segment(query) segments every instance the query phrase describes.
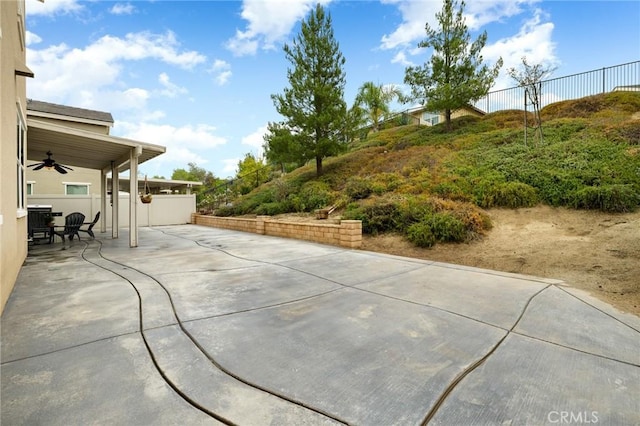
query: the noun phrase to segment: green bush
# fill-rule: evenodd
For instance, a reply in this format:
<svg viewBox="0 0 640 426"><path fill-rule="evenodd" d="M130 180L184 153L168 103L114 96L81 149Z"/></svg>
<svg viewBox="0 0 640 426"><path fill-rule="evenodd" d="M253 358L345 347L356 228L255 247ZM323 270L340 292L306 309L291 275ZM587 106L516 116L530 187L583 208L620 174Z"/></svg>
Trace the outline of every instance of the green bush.
<svg viewBox="0 0 640 426"><path fill-rule="evenodd" d="M405 230L413 224L423 221L427 217L434 213L434 207L431 199L423 196L419 196L415 197L410 197L402 201L398 206L398 212L396 222L397 228L400 230Z"/></svg>
<svg viewBox="0 0 640 426"><path fill-rule="evenodd" d="M467 240L467 232L465 224L460 219L449 213L437 213L425 219L425 223L428 224L436 240L443 242L462 242Z"/></svg>
<svg viewBox="0 0 640 426"><path fill-rule="evenodd" d="M316 181L309 181L302 185L298 193L290 196L291 203L296 212L307 212L330 205L334 197L327 183Z"/></svg>
<svg viewBox="0 0 640 426"><path fill-rule="evenodd" d="M537 190L531 186L521 182L506 182L486 186L482 188L482 192L477 191L476 203L482 208L502 207L515 208L535 206L539 201Z"/></svg>
<svg viewBox="0 0 640 426"><path fill-rule="evenodd" d="M436 243L436 239L432 232L429 224L425 222L419 222L415 223L408 227L407 232L407 238L410 242L419 247L428 248L432 247Z"/></svg>
<svg viewBox="0 0 640 426"><path fill-rule="evenodd" d="M368 179L357 176L353 176L347 180L346 184L344 189L346 193L350 198L355 200L367 198L372 192L372 186L370 180Z"/></svg>
<svg viewBox="0 0 640 426"><path fill-rule="evenodd" d="M614 184L615 185L592 186L588 186L574 192L572 207L584 209L597 209L607 212L627 212L634 211L640 204L640 193L630 185Z"/></svg>
<svg viewBox="0 0 640 426"><path fill-rule="evenodd" d="M270 215L270 216L289 212L291 210L289 204L286 202L270 202L259 205L255 210L256 215Z"/></svg>
<svg viewBox="0 0 640 426"><path fill-rule="evenodd" d="M396 203L390 202L383 202L385 203L374 204L363 206L357 206L353 203L348 206L342 218L349 220L362 220L362 225L363 233L374 235L384 232L397 230L398 214L398 207Z"/></svg>

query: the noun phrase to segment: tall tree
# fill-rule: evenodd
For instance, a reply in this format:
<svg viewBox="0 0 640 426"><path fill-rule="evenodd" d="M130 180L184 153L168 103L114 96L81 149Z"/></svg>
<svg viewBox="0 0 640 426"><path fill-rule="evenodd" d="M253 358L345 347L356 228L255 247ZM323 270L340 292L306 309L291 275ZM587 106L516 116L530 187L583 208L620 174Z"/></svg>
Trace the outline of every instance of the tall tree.
<svg viewBox="0 0 640 426"><path fill-rule="evenodd" d="M344 64L345 60L334 37L331 18L321 5L317 4L310 14L307 20L302 22L300 32L291 45L284 44L284 53L294 68L288 69L287 74L290 87L284 89L284 93L271 95L277 111L285 118L285 126L292 130L291 136L300 149L301 160L315 159L317 175L322 175L322 158L338 154L343 146L340 137L346 114L346 105L343 99L345 80Z"/></svg>
<svg viewBox="0 0 640 426"><path fill-rule="evenodd" d="M370 81L364 83L359 89L356 97L355 104L363 110L372 126L373 131L377 131L381 120L387 117L390 111L390 102L396 99L402 99L403 95L399 88L394 85L377 85Z"/></svg>
<svg viewBox="0 0 640 426"><path fill-rule="evenodd" d="M437 30L430 27L428 22L425 26L427 37L417 45L421 48L433 48L431 59L422 66L408 67L405 71L405 82L411 86L411 99L420 101L432 112L444 112L447 129L451 129L451 112L485 96L493 84L502 65L501 57L492 69L482 64L483 59L480 53L487 40L487 32L483 32L474 42L470 44L470 36L463 15L465 4L463 0L458 4L457 0L444 0L442 10L435 14L439 25Z"/></svg>
<svg viewBox="0 0 640 426"><path fill-rule="evenodd" d="M268 132L263 136L264 142L263 147L265 151L265 156L268 163L279 167L283 172L291 165L298 167L304 165L306 159L301 149L301 145L296 141L295 134L285 123L280 123L268 122Z"/></svg>

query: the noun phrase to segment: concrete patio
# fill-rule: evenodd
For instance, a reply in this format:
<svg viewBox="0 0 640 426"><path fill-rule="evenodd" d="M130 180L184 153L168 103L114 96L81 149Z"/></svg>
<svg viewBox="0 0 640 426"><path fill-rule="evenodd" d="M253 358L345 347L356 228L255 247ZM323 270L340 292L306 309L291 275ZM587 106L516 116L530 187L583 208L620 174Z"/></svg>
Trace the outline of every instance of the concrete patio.
<svg viewBox="0 0 640 426"><path fill-rule="evenodd" d="M252 425L346 424L361 425L522 425L596 423L610 425L640 425L640 318L621 312L559 281L510 274L192 225L140 228L139 247L129 249L126 231L116 241L101 234L95 239L32 247L1 320L1 424L6 425L178 425L223 424Z"/></svg>

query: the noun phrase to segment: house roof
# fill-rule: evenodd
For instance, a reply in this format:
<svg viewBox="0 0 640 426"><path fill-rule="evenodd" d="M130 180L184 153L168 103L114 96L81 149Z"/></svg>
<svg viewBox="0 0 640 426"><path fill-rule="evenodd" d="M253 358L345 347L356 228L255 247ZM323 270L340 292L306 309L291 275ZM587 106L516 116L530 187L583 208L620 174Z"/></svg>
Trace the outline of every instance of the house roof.
<svg viewBox="0 0 640 426"><path fill-rule="evenodd" d="M42 113L68 117L72 118L104 122L111 125L115 122L110 112L106 112L93 110L67 106L29 99L27 101L27 111L38 113Z"/></svg>
<svg viewBox="0 0 640 426"><path fill-rule="evenodd" d="M422 105L424 106L419 106L407 109L405 112L410 114L413 113L427 111L427 110L426 106ZM463 107L459 109L467 109L472 110L482 115L486 115L486 112L470 104L467 104Z"/></svg>
<svg viewBox="0 0 640 426"><path fill-rule="evenodd" d="M27 122L27 160L41 160L45 158L47 151L51 151L55 160L64 165L109 171L113 162L120 172L129 169L129 163L130 155L133 148L139 152L138 163L142 163L166 152L166 147L139 141L102 134L40 120L36 117L31 117L28 111Z"/></svg>

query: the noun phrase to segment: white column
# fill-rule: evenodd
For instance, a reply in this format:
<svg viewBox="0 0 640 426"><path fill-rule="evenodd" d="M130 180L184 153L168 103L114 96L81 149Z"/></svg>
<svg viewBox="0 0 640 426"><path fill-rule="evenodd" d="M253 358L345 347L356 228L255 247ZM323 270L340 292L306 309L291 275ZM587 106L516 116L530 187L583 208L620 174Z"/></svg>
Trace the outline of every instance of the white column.
<svg viewBox="0 0 640 426"><path fill-rule="evenodd" d="M107 174L105 170L101 170L101 184L100 188L101 200L100 208L101 216L100 233L106 233L106 227L107 229L106 221L107 195L108 197L107 190Z"/></svg>
<svg viewBox="0 0 640 426"><path fill-rule="evenodd" d="M112 161L112 238L116 239L118 238L119 222L118 224L119 206L119 176L116 163Z"/></svg>
<svg viewBox="0 0 640 426"><path fill-rule="evenodd" d="M130 196L129 200L129 225L130 247L138 247L138 227L137 214L138 192L138 161L139 151L142 149L139 147L135 147L131 149L130 156L130 188L129 192Z"/></svg>

